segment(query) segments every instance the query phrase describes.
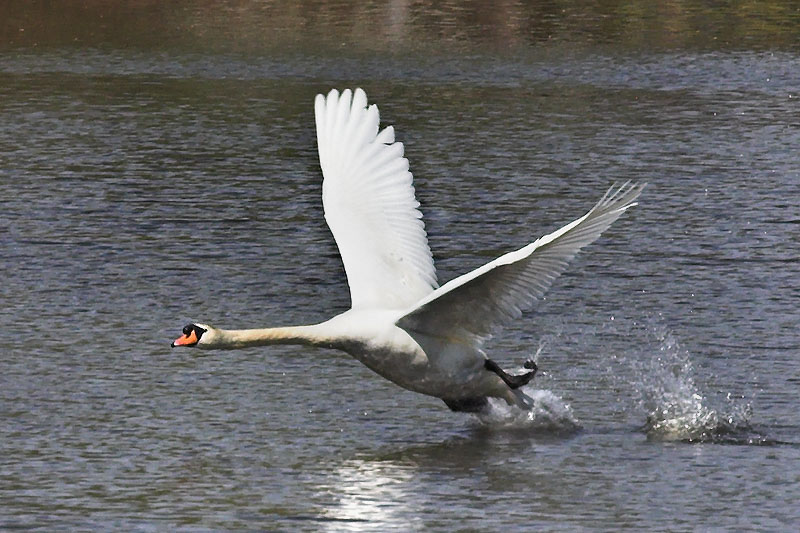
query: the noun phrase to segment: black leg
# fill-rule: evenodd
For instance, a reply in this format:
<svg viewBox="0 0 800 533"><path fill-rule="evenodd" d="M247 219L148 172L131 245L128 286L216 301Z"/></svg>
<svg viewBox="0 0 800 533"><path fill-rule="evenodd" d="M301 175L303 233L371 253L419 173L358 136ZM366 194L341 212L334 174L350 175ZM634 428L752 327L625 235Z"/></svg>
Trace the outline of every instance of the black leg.
<svg viewBox="0 0 800 533"><path fill-rule="evenodd" d="M529 383L535 375L538 369L534 361L530 360L526 361L524 367L530 369L530 371L520 375L510 375L500 368L499 365L490 359L487 359L484 365L486 369L495 373L512 389L516 389Z"/></svg>

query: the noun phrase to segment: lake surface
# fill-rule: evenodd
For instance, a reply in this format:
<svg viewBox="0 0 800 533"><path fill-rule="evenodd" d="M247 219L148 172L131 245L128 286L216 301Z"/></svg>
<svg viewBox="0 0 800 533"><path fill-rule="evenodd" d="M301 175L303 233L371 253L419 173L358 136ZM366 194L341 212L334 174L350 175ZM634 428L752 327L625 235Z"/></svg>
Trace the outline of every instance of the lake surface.
<svg viewBox="0 0 800 533"><path fill-rule="evenodd" d="M0 529L44 531L330 530L335 531L793 530L800 521L800 341L800 151L800 13L781 4L650 2L445 3L394 3L358 7L343 3L89 2L75 6L31 1L0 7L0 410ZM406 147L441 283L582 216L615 180L649 182L640 202L581 254L538 305L486 345L491 358L512 369L538 351L540 373L526 391L538 401L530 416L497 406L484 418L449 412L441 401L401 390L340 352L288 346L211 353L168 348L189 320L242 328L315 322L348 309L349 295L338 252L323 219L312 102L317 92L362 86Z"/></svg>

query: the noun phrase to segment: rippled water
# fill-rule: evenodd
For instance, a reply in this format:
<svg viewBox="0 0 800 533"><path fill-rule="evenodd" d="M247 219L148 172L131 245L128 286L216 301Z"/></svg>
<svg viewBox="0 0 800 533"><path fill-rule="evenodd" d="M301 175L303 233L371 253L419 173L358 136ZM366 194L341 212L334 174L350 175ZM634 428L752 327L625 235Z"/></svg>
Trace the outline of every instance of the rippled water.
<svg viewBox="0 0 800 533"><path fill-rule="evenodd" d="M800 521L800 420L797 416L800 187L797 42L781 28L797 23L795 11L698 9L673 1L665 11L583 9L576 3L542 3L551 10L509 3L507 18L468 2L463 9L392 3L393 12L369 7L333 17L333 3L305 3L318 17L271 4L175 4L169 14L157 5L90 2L80 11L40 6L6 10L0 66L0 410L0 529L65 530L624 530L788 530ZM522 416L498 404L486 418L450 413L440 401L401 390L340 353L296 346L201 354L168 346L189 319L230 327L315 322L348 308L348 292L338 253L322 218L312 102L316 92L362 85L405 145L442 282L582 215L615 179L650 182L638 205L578 257L535 309L490 342L491 357L512 368L538 351L540 373L528 388L538 409ZM372 19L398 22L370 32Z"/></svg>

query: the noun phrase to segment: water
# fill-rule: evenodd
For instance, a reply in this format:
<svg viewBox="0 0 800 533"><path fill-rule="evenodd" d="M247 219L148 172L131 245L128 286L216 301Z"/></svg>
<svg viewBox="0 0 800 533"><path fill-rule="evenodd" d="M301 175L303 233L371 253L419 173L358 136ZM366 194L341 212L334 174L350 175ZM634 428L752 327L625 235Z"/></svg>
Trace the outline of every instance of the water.
<svg viewBox="0 0 800 533"><path fill-rule="evenodd" d="M746 11L674 2L652 9L648 3L506 5L500 13L479 4L348 8L334 3L225 5L179 2L162 5L89 2L79 8L31 3L3 7L0 58L0 265L0 530L336 530L791 530L800 520L800 420L797 415L798 343L798 108L797 11L768 3ZM650 182L639 203L576 260L535 309L488 344L491 356L512 369L538 350L540 373L526 391L538 400L533 414L515 413L498 404L486 418L450 413L440 401L400 390L342 354L292 346L204 354L167 347L187 321L199 320L230 327L315 322L348 308L348 294L338 254L322 218L312 102L316 92L362 85L405 144L442 282L582 215L615 179Z"/></svg>

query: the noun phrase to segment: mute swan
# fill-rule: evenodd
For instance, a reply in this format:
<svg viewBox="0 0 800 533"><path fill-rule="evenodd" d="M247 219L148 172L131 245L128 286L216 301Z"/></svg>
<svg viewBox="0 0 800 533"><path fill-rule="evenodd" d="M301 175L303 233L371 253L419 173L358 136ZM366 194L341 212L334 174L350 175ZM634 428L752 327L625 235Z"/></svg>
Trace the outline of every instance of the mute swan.
<svg viewBox="0 0 800 533"><path fill-rule="evenodd" d="M199 323L187 325L172 346L193 346L201 349L230 348L276 344L299 344L344 350L382 377L408 390L440 398L453 410L475 412L486 408L490 396L527 410L533 401L519 390L537 371L533 361L525 363L529 371L520 375L509 375L483 353L481 346L494 330L521 315L522 310L540 298L579 250L593 241L635 202L644 185L613 186L586 215L518 250L506 254L439 287L402 142L396 142L392 125L379 131L379 113L376 105L369 105L363 89L316 95L315 108L318 149L323 176L322 193L325 218L338 246L350 288L351 309L319 324L259 329L226 330Z"/></svg>

